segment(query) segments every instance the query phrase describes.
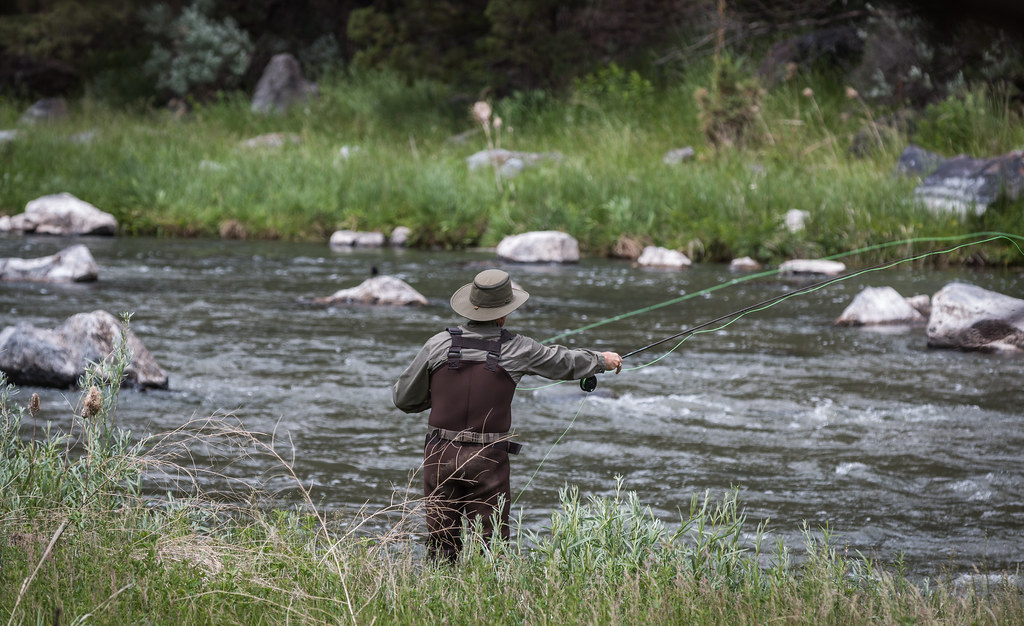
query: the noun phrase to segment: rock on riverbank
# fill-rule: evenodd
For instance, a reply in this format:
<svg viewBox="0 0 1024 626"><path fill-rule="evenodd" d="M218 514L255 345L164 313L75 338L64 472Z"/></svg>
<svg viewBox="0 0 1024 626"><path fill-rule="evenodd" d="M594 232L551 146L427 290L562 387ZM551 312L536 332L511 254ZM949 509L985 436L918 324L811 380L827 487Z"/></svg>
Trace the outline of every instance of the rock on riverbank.
<svg viewBox="0 0 1024 626"><path fill-rule="evenodd" d="M104 310L75 314L53 330L41 329L24 322L0 330L0 368L13 384L59 388L69 388L75 385L89 362L99 363L109 359L121 337L122 324L118 318ZM125 372L124 386L140 388L168 389L168 376L134 333L129 330L126 337L132 358Z"/></svg>
<svg viewBox="0 0 1024 626"><path fill-rule="evenodd" d="M93 205L77 198L68 192L40 197L27 203L24 213L8 217L0 218L0 232L17 232L64 236L87 235L112 236L116 234L118 225L113 215L102 211Z"/></svg>
<svg viewBox="0 0 1024 626"><path fill-rule="evenodd" d="M53 255L32 259L8 258L0 259L0 281L43 282L65 283L70 282L92 282L98 279L98 266L86 245L79 244L67 248Z"/></svg>

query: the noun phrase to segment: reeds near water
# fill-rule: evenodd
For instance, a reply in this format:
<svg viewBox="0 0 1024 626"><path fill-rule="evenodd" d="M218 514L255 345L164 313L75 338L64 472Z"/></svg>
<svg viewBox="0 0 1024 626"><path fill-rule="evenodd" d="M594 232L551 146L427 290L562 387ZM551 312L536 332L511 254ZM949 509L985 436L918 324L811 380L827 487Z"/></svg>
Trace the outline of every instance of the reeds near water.
<svg viewBox="0 0 1024 626"><path fill-rule="evenodd" d="M465 530L472 546L453 567L425 561L421 544L421 501L399 497L392 506L340 516L324 513L291 467L288 440L273 433L254 433L244 429L244 416L219 415L191 421L169 433L135 437L117 425L118 384L130 359L122 341L112 358L87 370L66 432L34 423L41 410L36 396L21 404L17 388L0 378L0 620L7 623L292 624L347 623L709 623L827 623L1004 624L1024 621L1024 601L1018 572L997 572L964 580L911 578L898 564L880 564L846 551L829 529L805 528L802 547L767 541L768 527L748 528L736 490L719 496L696 494L676 526L663 523L621 483L610 497L583 496L571 485L561 491L561 504L543 530L514 529L512 542L481 543L473 527ZM250 463L260 470L215 494L202 490L202 473L224 470L190 463L190 451L199 447L228 463ZM296 506L281 508L282 489Z"/></svg>
<svg viewBox="0 0 1024 626"><path fill-rule="evenodd" d="M279 117L250 114L246 97L232 94L179 115L146 107L114 108L88 99L73 103L67 122L26 128L1 145L0 214L16 214L38 196L67 191L115 215L126 235L324 240L341 228L389 231L399 225L412 227L411 245L448 248L495 244L505 235L531 230L562 229L578 239L585 254L609 255L623 239L682 250L697 261L722 261L749 255L763 262L831 255L867 245L915 237L960 235L980 230L1024 233L1024 203L1002 203L979 217L931 213L913 199L918 178L894 175L897 158L910 142L950 157L960 152L981 157L1004 153L1024 145L1020 105L997 86L971 86L918 114L914 125L890 110L872 107L857 92L826 77L800 75L770 88L750 91L749 123L741 140L714 146L701 132L702 107L713 84L711 66L696 65L678 80L656 86L634 73L605 71L578 83L575 91L559 98L543 92L519 93L488 101L489 125L473 112L473 101L431 82L408 83L386 74L338 74L322 79L320 98ZM465 159L477 151L497 147L528 153L557 154L509 179L490 167L470 172ZM1019 262L1016 251L996 246L943 258L942 262ZM1 100L0 128L13 128L27 103ZM696 158L671 165L661 160L669 150L693 146ZM277 147L248 147L244 141L268 133L281 133ZM792 209L807 212L804 230L787 230L784 217Z"/></svg>

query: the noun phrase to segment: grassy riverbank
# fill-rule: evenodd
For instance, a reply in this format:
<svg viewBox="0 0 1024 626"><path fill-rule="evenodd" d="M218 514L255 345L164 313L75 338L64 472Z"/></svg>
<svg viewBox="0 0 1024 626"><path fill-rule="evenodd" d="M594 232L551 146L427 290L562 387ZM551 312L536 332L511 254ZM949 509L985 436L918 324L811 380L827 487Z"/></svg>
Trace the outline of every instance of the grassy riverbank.
<svg viewBox="0 0 1024 626"><path fill-rule="evenodd" d="M1004 624L1024 621L1024 597L1014 581L997 576L962 579L911 580L898 564L877 564L850 553L825 529L804 529L805 544L794 548L768 539L770 529L748 527L735 491L719 497L697 493L677 525L665 526L631 493L620 490L608 498L587 498L568 487L545 529L535 532L518 528L514 543L468 552L453 569L424 562L419 545L420 503L410 499L386 509L338 517L320 512L288 465L281 443L271 436L247 432L229 418L199 420L137 443L117 426L117 386L127 357L123 352L104 367L86 372L67 433L39 423L40 406L0 379L0 619L10 623L290 624L363 623L827 623ZM206 470L187 462L189 448L218 449L226 461L255 460L277 492L266 491L255 476L232 492L205 493L198 487ZM304 504L287 510L273 508L285 482ZM146 495L173 491L175 497Z"/></svg>
<svg viewBox="0 0 1024 626"><path fill-rule="evenodd" d="M67 122L24 128L16 139L0 144L0 213L21 213L27 200L65 190L116 215L125 234L326 240L334 230L412 228L414 245L452 247L496 244L505 234L540 229L562 229L579 239L585 254L610 255L621 237L683 250L697 260L717 261L747 255L769 262L795 256L822 256L903 238L958 235L983 230L1024 234L1024 202L994 206L982 217L936 216L914 202L912 190L919 180L892 174L899 154L909 142L949 156L962 152L986 157L1024 146L1020 109L997 88L976 85L921 114L910 131L886 126L888 111L870 108L864 100L827 78L799 77L749 97L740 107L749 118L741 141L715 147L704 137L696 91L713 85L710 62L665 87L613 68L579 83L573 93L559 100L543 93L517 94L491 103L503 127L490 135L491 145L521 151L562 155L501 182L489 168L470 172L464 158L490 145L481 127L468 113L473 100L429 83L407 84L383 74L323 78L320 98L281 117L252 115L245 96L232 96L179 116L160 109L115 110L88 100L74 103ZM1002 245L960 252L955 261L1020 262L1020 253ZM241 141L274 131L296 135L279 148L245 148ZM0 100L0 128L14 128L27 103ZM808 212L806 230L793 234L782 223L790 208ZM694 146L695 159L673 166L661 162L667 150Z"/></svg>

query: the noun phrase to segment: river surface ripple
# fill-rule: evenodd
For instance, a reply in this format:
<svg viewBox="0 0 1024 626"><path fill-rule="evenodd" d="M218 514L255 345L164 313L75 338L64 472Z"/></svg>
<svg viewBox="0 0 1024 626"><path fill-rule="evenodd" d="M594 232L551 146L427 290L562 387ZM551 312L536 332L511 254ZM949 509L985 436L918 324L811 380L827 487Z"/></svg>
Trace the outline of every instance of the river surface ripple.
<svg viewBox="0 0 1024 626"><path fill-rule="evenodd" d="M900 267L853 278L742 318L720 331L694 336L666 356L674 342L628 359L622 375L602 375L598 392L586 398L574 383L532 391L546 382L527 376L515 398L514 417L525 451L512 461L516 513L531 530L543 528L566 483L589 495L613 495L617 477L671 527L694 496L709 490L716 500L735 485L752 531L767 518L769 533L800 551L804 524L813 532L830 526L841 544L885 563L900 558L916 573L1014 569L1024 560L1024 358L928 349L923 327L873 330L834 327L831 323L864 287L890 285L906 296L933 293L952 280L965 281L1015 297L1024 296L1021 270L946 270ZM726 267L706 263L681 272L639 269L626 262L592 259L570 266L501 265L491 251L437 253L403 250L333 251L324 245L271 242L215 242L117 238L84 240L102 268L99 282L84 285L2 284L2 327L22 321L51 329L75 313L97 310L133 312L132 329L170 375L171 392L122 392L116 421L136 433L160 434L211 416L230 416L252 431L276 434L276 450L294 461L294 471L318 504L329 511L379 510L416 492L426 414L406 416L391 405L390 386L427 337L458 320L446 305L451 292L486 266L504 266L533 297L509 319L510 329L541 339L734 279ZM561 339L564 344L628 352L677 331L808 284L762 277ZM317 307L303 302L364 281L373 267L408 282L431 301L425 308ZM243 456L224 448L196 446L191 450L199 464L216 457L222 477L202 476L204 490L228 490L234 480L261 481L285 500L299 500L290 478L266 455ZM0 257L38 258L71 245L68 239L0 237ZM41 393L44 419L64 428L77 397L70 391L24 389Z"/></svg>

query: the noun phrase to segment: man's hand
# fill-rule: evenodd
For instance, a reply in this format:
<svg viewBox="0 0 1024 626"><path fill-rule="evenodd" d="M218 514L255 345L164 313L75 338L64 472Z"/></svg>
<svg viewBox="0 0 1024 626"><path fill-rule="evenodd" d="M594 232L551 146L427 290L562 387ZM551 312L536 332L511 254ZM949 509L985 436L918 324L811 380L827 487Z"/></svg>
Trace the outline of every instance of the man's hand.
<svg viewBox="0 0 1024 626"><path fill-rule="evenodd" d="M614 368L617 375L621 371L622 365L622 359L618 353L612 352L603 352L603 356L605 360L606 367L605 371L609 371Z"/></svg>

